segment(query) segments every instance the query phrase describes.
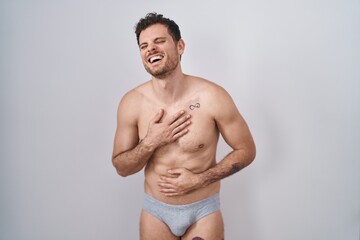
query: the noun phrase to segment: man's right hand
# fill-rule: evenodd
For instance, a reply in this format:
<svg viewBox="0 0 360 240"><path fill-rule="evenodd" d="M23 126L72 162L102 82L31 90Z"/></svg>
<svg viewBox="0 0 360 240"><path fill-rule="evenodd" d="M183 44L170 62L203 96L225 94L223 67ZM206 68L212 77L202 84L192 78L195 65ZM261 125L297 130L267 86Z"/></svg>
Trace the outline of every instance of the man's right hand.
<svg viewBox="0 0 360 240"><path fill-rule="evenodd" d="M185 114L184 110L179 111L171 117L162 122L162 119L164 115L164 109L161 109L154 117L150 122L148 129L147 134L143 140L144 141L155 148L157 148L175 141L179 138L184 135L188 132L188 127L191 123L190 119L191 115Z"/></svg>

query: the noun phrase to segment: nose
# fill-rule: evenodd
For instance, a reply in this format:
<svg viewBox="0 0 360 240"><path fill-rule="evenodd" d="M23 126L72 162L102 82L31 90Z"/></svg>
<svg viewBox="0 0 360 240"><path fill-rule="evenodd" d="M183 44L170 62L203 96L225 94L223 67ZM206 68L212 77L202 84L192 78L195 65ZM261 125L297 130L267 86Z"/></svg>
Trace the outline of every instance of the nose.
<svg viewBox="0 0 360 240"><path fill-rule="evenodd" d="M148 52L152 52L152 51L156 50L156 45L151 43L150 45L149 43L147 50Z"/></svg>

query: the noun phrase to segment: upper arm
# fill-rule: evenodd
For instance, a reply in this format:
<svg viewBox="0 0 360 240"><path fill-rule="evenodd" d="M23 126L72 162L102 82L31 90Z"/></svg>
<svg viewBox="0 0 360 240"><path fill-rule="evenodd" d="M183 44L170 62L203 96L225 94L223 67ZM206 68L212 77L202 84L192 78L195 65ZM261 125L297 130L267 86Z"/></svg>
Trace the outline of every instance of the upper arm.
<svg viewBox="0 0 360 240"><path fill-rule="evenodd" d="M114 141L113 158L123 152L133 149L137 145L139 141L137 124L138 120L138 114L137 110L138 108L134 105L138 104L138 100L135 93L126 93L122 99L119 104L117 114L117 126Z"/></svg>
<svg viewBox="0 0 360 240"><path fill-rule="evenodd" d="M241 115L231 97L223 88L219 87L219 88L215 90L215 94L213 94L213 98L215 102L213 104L214 108L213 113L214 118L218 128L222 136L228 145L235 150L239 150L242 149L247 151L252 154L255 154L255 145L251 133L245 120Z"/></svg>

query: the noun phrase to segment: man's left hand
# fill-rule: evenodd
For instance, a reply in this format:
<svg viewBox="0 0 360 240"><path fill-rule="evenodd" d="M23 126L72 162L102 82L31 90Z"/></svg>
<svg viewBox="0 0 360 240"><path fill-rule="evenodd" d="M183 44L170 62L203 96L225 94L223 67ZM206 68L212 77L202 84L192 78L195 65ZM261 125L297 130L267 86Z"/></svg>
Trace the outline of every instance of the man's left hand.
<svg viewBox="0 0 360 240"><path fill-rule="evenodd" d="M167 197L183 195L189 192L199 188L201 187L201 179L199 175L192 172L185 168L174 168L176 169L172 169L168 170L169 175L165 176L160 176L160 181L158 181L158 184L160 188L160 192L163 192Z"/></svg>

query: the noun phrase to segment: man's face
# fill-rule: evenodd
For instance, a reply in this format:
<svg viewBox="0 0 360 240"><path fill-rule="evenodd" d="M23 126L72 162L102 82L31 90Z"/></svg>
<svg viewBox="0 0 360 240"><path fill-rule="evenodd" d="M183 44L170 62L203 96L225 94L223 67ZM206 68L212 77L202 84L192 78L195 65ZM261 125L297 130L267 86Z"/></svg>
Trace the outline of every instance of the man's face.
<svg viewBox="0 0 360 240"><path fill-rule="evenodd" d="M183 43L181 39L177 44L168 32L167 27L161 24L154 24L141 32L139 38L139 45L142 61L145 68L148 73L155 77L159 78L163 78L167 76L177 68L179 64L180 60L180 56L183 52Z"/></svg>

